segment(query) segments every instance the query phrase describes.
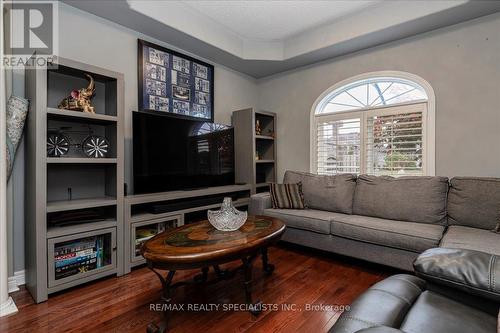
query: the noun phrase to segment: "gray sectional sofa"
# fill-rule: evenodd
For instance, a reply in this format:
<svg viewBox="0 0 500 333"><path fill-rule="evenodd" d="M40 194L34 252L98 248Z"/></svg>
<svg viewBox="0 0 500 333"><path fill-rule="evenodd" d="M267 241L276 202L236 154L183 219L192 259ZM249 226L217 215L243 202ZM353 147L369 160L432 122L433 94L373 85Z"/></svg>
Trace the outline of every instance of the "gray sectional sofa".
<svg viewBox="0 0 500 333"><path fill-rule="evenodd" d="M286 171L284 179L285 183L301 182L305 201L308 208L304 210L280 209L273 209L269 193L261 193L252 196L249 208L250 214L271 216L283 220L288 226L282 240L289 242L353 257L410 271L414 270L412 264L419 254L430 248L440 247L470 249L500 255L500 234L492 232L500 218L500 179L490 178L455 177L450 180L445 177L380 177L364 175L343 174L334 176L316 175L302 172Z"/></svg>

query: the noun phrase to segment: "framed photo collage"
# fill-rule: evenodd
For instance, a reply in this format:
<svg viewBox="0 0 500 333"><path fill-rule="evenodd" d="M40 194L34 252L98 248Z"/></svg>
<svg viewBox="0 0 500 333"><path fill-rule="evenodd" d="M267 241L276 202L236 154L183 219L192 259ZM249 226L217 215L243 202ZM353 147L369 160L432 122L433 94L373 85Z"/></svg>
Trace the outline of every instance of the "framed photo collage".
<svg viewBox="0 0 500 333"><path fill-rule="evenodd" d="M164 112L174 115L208 121L213 121L214 93L214 67L204 62L143 40L138 39L138 61L139 111Z"/></svg>

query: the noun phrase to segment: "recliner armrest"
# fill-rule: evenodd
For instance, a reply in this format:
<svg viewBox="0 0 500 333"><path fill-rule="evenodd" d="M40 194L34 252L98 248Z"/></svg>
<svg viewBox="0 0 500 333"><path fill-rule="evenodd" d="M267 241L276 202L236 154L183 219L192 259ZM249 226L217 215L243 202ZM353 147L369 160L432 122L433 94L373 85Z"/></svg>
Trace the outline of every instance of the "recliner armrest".
<svg viewBox="0 0 500 333"><path fill-rule="evenodd" d="M263 215L264 210L270 208L272 208L272 204L271 197L269 192L264 192L266 193L260 193L252 195L250 199L249 208L249 214L252 215Z"/></svg>
<svg viewBox="0 0 500 333"><path fill-rule="evenodd" d="M487 298L500 303L500 258L495 255L477 251L461 249L434 248L426 251L419 256L413 264L416 275L428 281L441 285L461 290L467 293Z"/></svg>

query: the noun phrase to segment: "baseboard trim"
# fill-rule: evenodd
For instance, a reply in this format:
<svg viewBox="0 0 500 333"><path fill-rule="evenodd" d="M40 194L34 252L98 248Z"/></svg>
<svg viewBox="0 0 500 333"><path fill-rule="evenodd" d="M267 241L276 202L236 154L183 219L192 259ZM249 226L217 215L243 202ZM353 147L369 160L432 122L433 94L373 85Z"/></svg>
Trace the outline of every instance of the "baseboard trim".
<svg viewBox="0 0 500 333"><path fill-rule="evenodd" d="M19 286L24 285L25 283L25 270L21 270L21 271L14 272L14 276L8 277L8 291L9 293L17 291L19 291Z"/></svg>
<svg viewBox="0 0 500 333"><path fill-rule="evenodd" d="M0 317L1 317L16 313L18 312L17 306L16 306L14 301L10 295L6 302L0 304Z"/></svg>

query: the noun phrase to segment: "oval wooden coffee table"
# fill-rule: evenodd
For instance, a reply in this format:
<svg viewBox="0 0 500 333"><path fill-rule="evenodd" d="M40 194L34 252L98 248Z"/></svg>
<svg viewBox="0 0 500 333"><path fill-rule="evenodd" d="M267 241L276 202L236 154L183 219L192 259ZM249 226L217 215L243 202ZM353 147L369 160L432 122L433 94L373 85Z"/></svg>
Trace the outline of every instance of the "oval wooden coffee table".
<svg viewBox="0 0 500 333"><path fill-rule="evenodd" d="M252 264L255 258L261 255L264 272L271 274L275 267L268 263L267 248L272 245L280 239L285 230L285 224L278 219L264 216L249 216L245 224L238 231L226 232L216 230L208 221L204 221L183 226L159 234L144 243L141 250L149 268L158 276L162 284L162 300L166 303L165 320L158 326L151 324L148 328L148 332L165 332L168 321L168 309L171 302L172 291L177 287L191 282L186 281L172 284L172 280L177 270L201 268L202 273L195 278L194 282L211 283L232 277L237 270L244 270L244 280L245 300L252 314L257 315L260 311L261 302L252 302L251 290L252 278ZM218 265L236 260L241 260L243 264L234 271L221 270ZM211 281L207 281L209 267L213 267L216 273L217 278ZM169 271L165 277L157 270L164 270Z"/></svg>

